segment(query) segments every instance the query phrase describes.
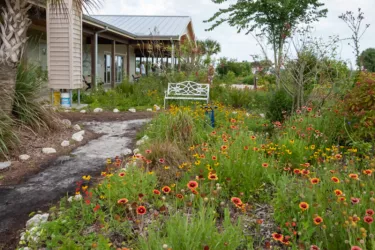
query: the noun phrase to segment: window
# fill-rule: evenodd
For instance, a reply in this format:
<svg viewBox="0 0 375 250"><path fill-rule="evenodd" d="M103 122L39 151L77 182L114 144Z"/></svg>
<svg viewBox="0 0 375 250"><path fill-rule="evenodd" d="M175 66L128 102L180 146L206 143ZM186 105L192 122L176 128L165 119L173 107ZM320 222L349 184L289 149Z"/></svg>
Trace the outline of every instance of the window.
<svg viewBox="0 0 375 250"><path fill-rule="evenodd" d="M116 81L117 83L121 83L123 81L124 69L124 57L122 56L117 56L115 57L116 65Z"/></svg>

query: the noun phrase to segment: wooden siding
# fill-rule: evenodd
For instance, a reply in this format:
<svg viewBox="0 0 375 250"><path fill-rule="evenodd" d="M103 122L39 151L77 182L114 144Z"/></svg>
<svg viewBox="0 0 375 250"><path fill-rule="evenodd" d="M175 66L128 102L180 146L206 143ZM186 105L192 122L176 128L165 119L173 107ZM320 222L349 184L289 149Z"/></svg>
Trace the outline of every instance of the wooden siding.
<svg viewBox="0 0 375 250"><path fill-rule="evenodd" d="M75 89L82 88L82 14L81 10L77 10L71 0L64 0L68 9L67 13L56 12L51 5L47 6L47 46L48 61L49 83L49 87L53 89Z"/></svg>

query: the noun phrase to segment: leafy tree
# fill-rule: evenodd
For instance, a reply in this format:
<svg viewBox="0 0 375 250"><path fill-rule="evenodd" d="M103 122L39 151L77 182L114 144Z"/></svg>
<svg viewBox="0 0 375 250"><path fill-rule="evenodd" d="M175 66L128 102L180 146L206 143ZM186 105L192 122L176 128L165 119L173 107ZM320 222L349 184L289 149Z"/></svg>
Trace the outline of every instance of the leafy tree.
<svg viewBox="0 0 375 250"><path fill-rule="evenodd" d="M375 72L375 48L369 48L364 51L363 51L358 59L367 71L374 72Z"/></svg>
<svg viewBox="0 0 375 250"><path fill-rule="evenodd" d="M283 51L286 40L291 35L293 30L301 23L307 24L316 21L320 18L326 16L327 9L320 9L325 5L318 0L237 0L236 3L232 4L227 8L221 9L205 22L215 23L207 30L211 31L223 23L228 23L229 25L237 28L238 32L244 31L248 34L254 32L266 36L267 40L272 46L274 54L274 60L278 87L280 87L280 68L283 62ZM221 4L228 0L212 0L214 3Z"/></svg>
<svg viewBox="0 0 375 250"><path fill-rule="evenodd" d="M353 33L351 37L346 39L353 40L351 41L353 42L348 44L353 47L355 56L358 59L360 55L360 40L363 36L367 29L369 28L370 24L366 24L364 28L362 28L362 23L364 19L364 14L361 10L359 7L358 11L358 15L356 17L353 11L347 11L347 12L340 15L339 18L343 20L347 25ZM362 65L361 64L361 60L357 60L357 66L358 70L360 70Z"/></svg>

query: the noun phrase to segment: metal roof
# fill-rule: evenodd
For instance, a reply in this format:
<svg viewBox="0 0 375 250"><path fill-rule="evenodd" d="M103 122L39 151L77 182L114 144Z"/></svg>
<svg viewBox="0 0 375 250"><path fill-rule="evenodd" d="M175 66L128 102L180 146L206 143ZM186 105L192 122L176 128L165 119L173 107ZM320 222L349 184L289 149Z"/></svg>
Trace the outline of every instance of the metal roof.
<svg viewBox="0 0 375 250"><path fill-rule="evenodd" d="M168 38L178 39L182 36L187 28L188 24L191 22L191 18L188 16L146 16L124 15L92 15L91 18L93 18L127 32L131 34L140 39L145 38L156 37L160 38L164 37L170 39Z"/></svg>

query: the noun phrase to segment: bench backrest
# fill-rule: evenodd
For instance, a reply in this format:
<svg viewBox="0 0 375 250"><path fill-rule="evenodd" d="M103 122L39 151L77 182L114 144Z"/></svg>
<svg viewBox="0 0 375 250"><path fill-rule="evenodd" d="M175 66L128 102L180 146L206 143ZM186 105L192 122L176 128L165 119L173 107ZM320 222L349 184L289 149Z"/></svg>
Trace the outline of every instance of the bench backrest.
<svg viewBox="0 0 375 250"><path fill-rule="evenodd" d="M209 95L209 84L201 84L190 81L184 81L186 82L176 83L168 83L167 95L170 96L201 96L208 97Z"/></svg>

